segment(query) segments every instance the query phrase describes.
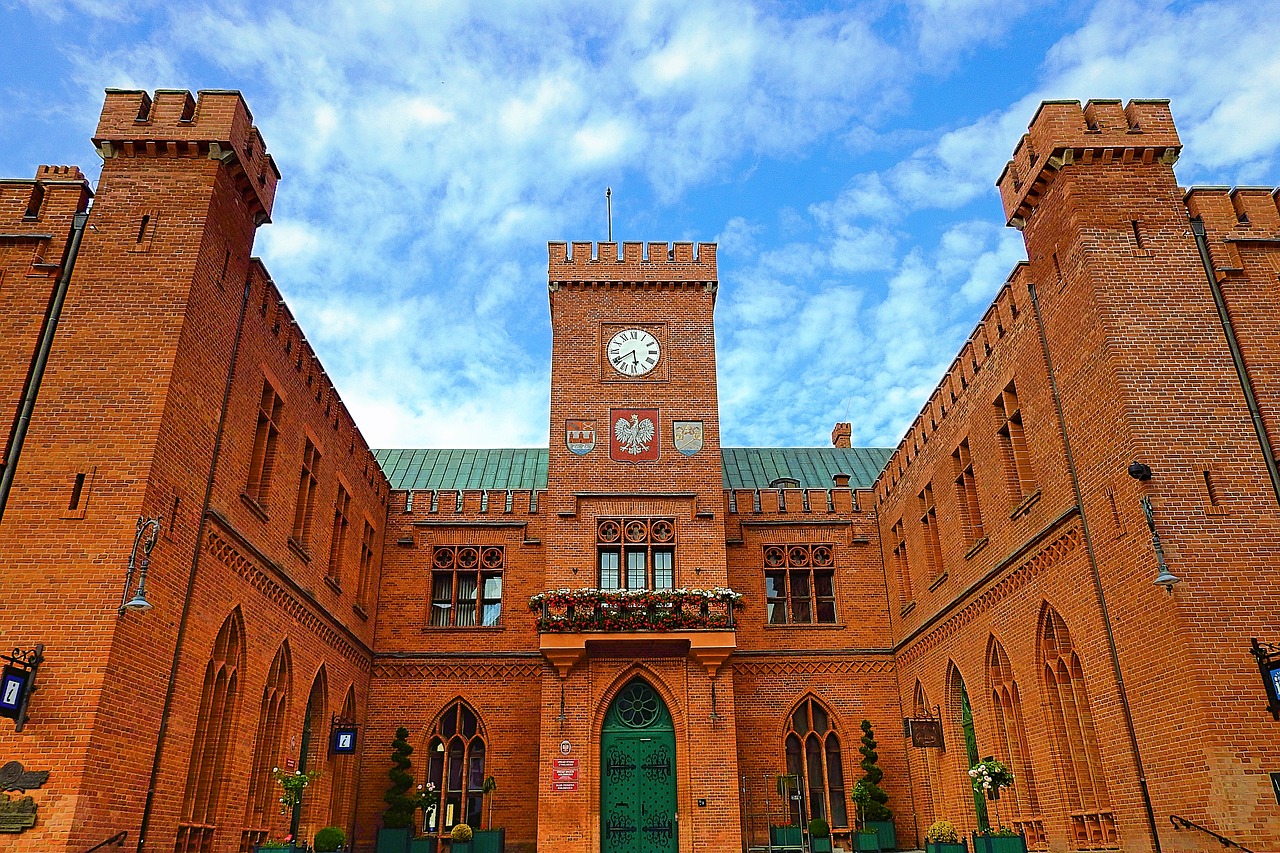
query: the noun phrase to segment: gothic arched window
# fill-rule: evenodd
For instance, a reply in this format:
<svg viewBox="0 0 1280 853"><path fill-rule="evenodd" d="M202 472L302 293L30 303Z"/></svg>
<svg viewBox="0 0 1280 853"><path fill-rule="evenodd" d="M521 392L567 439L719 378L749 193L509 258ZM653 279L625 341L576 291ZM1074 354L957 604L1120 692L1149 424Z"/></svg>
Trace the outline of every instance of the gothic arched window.
<svg viewBox="0 0 1280 853"><path fill-rule="evenodd" d="M1118 839L1114 816L1111 810L1104 771L1081 664L1064 621L1055 609L1046 604L1041 615L1039 646L1044 688L1054 734L1055 751L1071 818L1072 848L1117 847Z"/></svg>
<svg viewBox="0 0 1280 853"><path fill-rule="evenodd" d="M446 833L457 823L467 823L474 829L480 829L486 748L484 729L476 713L462 701L455 701L441 715L428 741L427 779L435 784L441 795L438 813L428 817L427 830L429 834Z"/></svg>
<svg viewBox="0 0 1280 853"><path fill-rule="evenodd" d="M220 797L231 733L238 708L241 669L243 665L243 647L244 629L238 608L228 616L217 635L205 672L195 734L184 793L181 817L174 853L210 850L219 815Z"/></svg>
<svg viewBox="0 0 1280 853"><path fill-rule="evenodd" d="M807 798L807 819L820 818L828 821L832 827L847 827L848 823L843 765L840 740L827 709L822 703L812 697L806 697L796 707L789 718L788 729L784 741L788 774L797 776L801 782L801 790ZM797 823L800 816L794 814Z"/></svg>
<svg viewBox="0 0 1280 853"><path fill-rule="evenodd" d="M1013 825L1026 836L1029 849L1042 849L1048 846L1039 807L1034 775L1023 717L1018 686L1013 677L1010 661L1003 647L992 634L988 643L988 681L991 694L996 738L995 748L996 756L1008 765L1014 776L1013 786L1004 795L1011 801Z"/></svg>
<svg viewBox="0 0 1280 853"><path fill-rule="evenodd" d="M242 835L241 850L250 853L255 845L266 839L279 812L276 806L272 770L281 764L284 722L288 711L291 689L291 656L287 641L278 650L271 665L263 695L258 721L257 736L251 773L245 829Z"/></svg>

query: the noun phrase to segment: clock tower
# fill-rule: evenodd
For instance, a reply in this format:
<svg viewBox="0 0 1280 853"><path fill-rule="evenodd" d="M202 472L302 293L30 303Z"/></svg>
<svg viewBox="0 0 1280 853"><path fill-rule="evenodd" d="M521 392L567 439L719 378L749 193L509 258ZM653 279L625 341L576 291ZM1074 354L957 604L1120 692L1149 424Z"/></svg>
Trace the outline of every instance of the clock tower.
<svg viewBox="0 0 1280 853"><path fill-rule="evenodd" d="M544 793L539 808L539 841L561 849L622 853L740 847L740 828L723 817L737 814L737 764L732 679L722 666L734 650L733 601L716 598L727 586L713 314L718 282L715 244L622 243L549 244L549 294L552 324L551 421L546 510L555 521L546 531L546 589L576 591L547 605L539 648L553 665L543 682L542 752L544 760L579 775Z"/></svg>

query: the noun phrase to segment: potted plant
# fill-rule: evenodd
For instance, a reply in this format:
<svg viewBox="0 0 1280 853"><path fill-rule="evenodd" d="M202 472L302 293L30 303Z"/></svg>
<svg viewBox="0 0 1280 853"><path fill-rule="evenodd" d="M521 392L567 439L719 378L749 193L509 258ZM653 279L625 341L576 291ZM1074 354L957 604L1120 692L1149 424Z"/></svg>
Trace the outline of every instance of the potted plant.
<svg viewBox="0 0 1280 853"><path fill-rule="evenodd" d="M423 834L410 839L409 853L436 853L438 846L438 839L433 830L433 818L437 811L439 802L439 793L434 783L429 781L418 785L416 793L413 797L415 812L420 809L424 813L422 826Z"/></svg>
<svg viewBox="0 0 1280 853"><path fill-rule="evenodd" d="M273 779L282 787L282 793L279 798L281 815L287 813L302 802L303 793L310 783L321 775L319 770L286 772L275 766L272 773Z"/></svg>
<svg viewBox="0 0 1280 853"><path fill-rule="evenodd" d="M338 853L343 850L346 839L345 832L338 826L328 826L318 831L314 838L314 847L315 853Z"/></svg>
<svg viewBox="0 0 1280 853"><path fill-rule="evenodd" d="M295 846L292 835L288 835L283 839L267 839L254 845L254 853L259 853L259 851L270 851L270 853L280 853L285 850L291 853L305 849Z"/></svg>
<svg viewBox="0 0 1280 853"><path fill-rule="evenodd" d="M967 843L958 837L957 831L951 822L944 820L940 820L933 823L928 829L926 835L926 853L967 853Z"/></svg>
<svg viewBox="0 0 1280 853"><path fill-rule="evenodd" d="M815 818L809 821L808 828L811 853L832 853L832 846L830 836L830 828L828 822L821 818Z"/></svg>
<svg viewBox="0 0 1280 853"><path fill-rule="evenodd" d="M870 786L863 779L855 784L850 796L855 806L857 830L851 834L851 843L855 851L871 851L875 853L881 850L879 833L875 828L866 826L866 811L869 805L874 802Z"/></svg>
<svg viewBox="0 0 1280 853"><path fill-rule="evenodd" d="M485 829L474 831L472 841L472 853L505 853L505 828L494 829L492 825L493 793L497 787L495 777L490 776L484 779L481 788L482 798L487 801L487 807L488 817L485 823Z"/></svg>
<svg viewBox="0 0 1280 853"><path fill-rule="evenodd" d="M863 757L860 763L864 773L863 781L867 786L870 798L864 809L864 827L877 830L881 850L896 850L896 832L891 810L887 806L888 794L878 785L884 775L878 764L877 742L874 737L871 721L863 719L861 723L862 736L859 750Z"/></svg>
<svg viewBox="0 0 1280 853"><path fill-rule="evenodd" d="M983 832L974 832L974 853L1027 853L1026 837L1009 827L999 826Z"/></svg>
<svg viewBox="0 0 1280 853"><path fill-rule="evenodd" d="M450 853L473 853L472 848L472 841L474 833L471 827L465 823L461 823L456 825L451 829L450 834L451 843L450 848Z"/></svg>
<svg viewBox="0 0 1280 853"><path fill-rule="evenodd" d="M410 772L413 748L408 742L409 730L404 727L398 727L392 744L391 769L387 772L391 783L382 798L387 805L383 815L383 826L378 829L376 852L381 853L407 853L413 831L415 814L418 808L417 798L408 793L413 787L413 780Z"/></svg>
<svg viewBox="0 0 1280 853"><path fill-rule="evenodd" d="M770 825L770 846L776 848L801 848L803 844L803 828L798 825ZM793 801L798 799L798 778L794 775L778 775L776 779L777 792L785 804L784 808L789 810Z"/></svg>

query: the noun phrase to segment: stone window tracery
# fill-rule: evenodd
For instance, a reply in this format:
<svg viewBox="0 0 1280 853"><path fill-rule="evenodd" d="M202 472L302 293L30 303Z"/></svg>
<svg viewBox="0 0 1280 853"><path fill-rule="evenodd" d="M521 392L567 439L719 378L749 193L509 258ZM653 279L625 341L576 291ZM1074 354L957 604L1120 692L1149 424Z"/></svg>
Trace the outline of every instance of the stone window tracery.
<svg viewBox="0 0 1280 853"><path fill-rule="evenodd" d="M503 546L469 545L435 546L432 551L432 576L430 625L434 627L490 627L499 625L501 613L502 587L505 556Z"/></svg>
<svg viewBox="0 0 1280 853"><path fill-rule="evenodd" d="M442 714L428 742L427 778L440 794L440 804L436 813L426 815L426 834L447 834L456 824L465 823L476 829L480 828L483 799L482 789L485 777L486 738L484 728L476 712L462 701L455 701Z"/></svg>
<svg viewBox="0 0 1280 853"><path fill-rule="evenodd" d="M598 585L600 589L671 589L674 585L674 554L676 543L676 530L673 518L602 518L597 520Z"/></svg>
<svg viewBox="0 0 1280 853"><path fill-rule="evenodd" d="M802 796L806 797L807 818L823 818L835 829L849 826L840 738L826 706L814 697L806 697L795 707L790 716L784 742L787 772L800 780ZM792 824L800 824L798 804L792 801Z"/></svg>
<svg viewBox="0 0 1280 853"><path fill-rule="evenodd" d="M764 546L763 554L767 623L772 625L791 624L834 624L837 620L834 586L834 548L830 543L815 544L769 544Z"/></svg>

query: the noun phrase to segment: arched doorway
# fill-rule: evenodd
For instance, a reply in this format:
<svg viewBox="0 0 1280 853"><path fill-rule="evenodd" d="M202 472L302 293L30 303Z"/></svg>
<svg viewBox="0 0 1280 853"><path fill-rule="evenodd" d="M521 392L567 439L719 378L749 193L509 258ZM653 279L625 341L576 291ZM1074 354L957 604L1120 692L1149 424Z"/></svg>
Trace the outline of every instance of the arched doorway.
<svg viewBox="0 0 1280 853"><path fill-rule="evenodd" d="M601 737L601 853L676 853L678 846L675 734L670 712L657 692L644 679L636 678L628 683L615 698L605 716Z"/></svg>

